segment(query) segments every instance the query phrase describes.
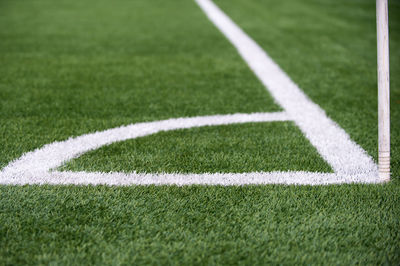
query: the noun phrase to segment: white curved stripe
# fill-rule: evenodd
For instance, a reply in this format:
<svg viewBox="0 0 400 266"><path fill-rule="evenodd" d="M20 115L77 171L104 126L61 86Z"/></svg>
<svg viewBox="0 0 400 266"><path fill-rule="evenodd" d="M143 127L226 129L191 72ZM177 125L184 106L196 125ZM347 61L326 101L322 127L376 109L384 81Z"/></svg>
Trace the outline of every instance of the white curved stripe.
<svg viewBox="0 0 400 266"><path fill-rule="evenodd" d="M170 119L159 121L138 123L84 135L45 145L41 148L25 154L15 161L6 166L0 173L0 184L11 184L16 183L20 184L20 180L25 180L22 184L28 184L29 180L25 178L30 176L39 177L39 179L35 178L36 182L41 183L40 176L49 178L54 175L47 176L49 171L60 166L66 162L88 151L116 142L154 134L161 131L165 131L197 127L223 125L238 123L259 122L286 121L290 119L285 112L277 112L274 113L233 114ZM53 180L51 183L57 182Z"/></svg>
<svg viewBox="0 0 400 266"><path fill-rule="evenodd" d="M311 101L290 78L267 54L261 47L244 32L225 14L210 0L195 0L207 16L235 47L241 56L275 99L290 116L324 159L328 162L337 174L348 175L356 175L361 173L372 174L377 174L377 167L373 160L361 147L351 140L348 134L334 122L326 116L325 112L316 104Z"/></svg>

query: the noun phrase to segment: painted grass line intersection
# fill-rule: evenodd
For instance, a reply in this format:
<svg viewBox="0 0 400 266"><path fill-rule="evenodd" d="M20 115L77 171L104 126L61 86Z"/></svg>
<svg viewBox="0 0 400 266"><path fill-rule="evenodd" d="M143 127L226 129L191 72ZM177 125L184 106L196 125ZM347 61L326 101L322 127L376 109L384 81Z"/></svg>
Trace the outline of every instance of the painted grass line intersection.
<svg viewBox="0 0 400 266"><path fill-rule="evenodd" d="M327 116L323 110L309 99L301 90L259 46L210 0L195 0L207 16L235 47L241 56L280 106L285 110L282 112L220 115L184 118L176 118L159 121L138 123L80 136L63 141L48 144L34 151L26 153L18 159L8 164L0 173L0 184L18 185L31 184L69 184L84 185L88 184L123 185L189 185L193 184L212 185L286 184L320 185L327 184L356 183L378 183L377 167L373 160L361 147L351 140L348 134ZM242 173L215 173L193 174L165 173L98 173L76 172L60 172L55 169L66 162L87 152L115 142L141 137L164 131L206 126L225 125L237 123L262 122L271 122L273 121L293 121L316 149L324 160L332 167L335 173L299 172L264 172Z"/></svg>

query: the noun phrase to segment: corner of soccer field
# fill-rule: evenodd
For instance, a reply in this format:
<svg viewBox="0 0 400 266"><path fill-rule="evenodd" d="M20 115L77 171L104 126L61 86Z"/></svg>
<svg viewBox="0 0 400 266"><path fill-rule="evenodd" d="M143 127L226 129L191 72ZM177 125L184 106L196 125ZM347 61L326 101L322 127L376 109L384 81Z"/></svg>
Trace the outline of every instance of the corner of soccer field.
<svg viewBox="0 0 400 266"><path fill-rule="evenodd" d="M337 264L400 264L400 4L389 0L391 149L391 180L382 183L378 175L378 121L376 5L374 1L320 0L261 1L253 0L142 0L58 0L1 0L0 5L0 121L0 265L45 264L77 265L166 264L194 265Z"/></svg>

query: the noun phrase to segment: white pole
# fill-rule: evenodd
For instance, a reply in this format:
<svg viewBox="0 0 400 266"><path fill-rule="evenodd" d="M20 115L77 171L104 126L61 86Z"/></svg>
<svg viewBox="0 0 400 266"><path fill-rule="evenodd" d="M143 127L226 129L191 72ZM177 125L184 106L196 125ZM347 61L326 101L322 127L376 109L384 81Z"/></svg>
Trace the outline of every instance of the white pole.
<svg viewBox="0 0 400 266"><path fill-rule="evenodd" d="M378 74L378 153L379 177L383 182L390 181L390 101L389 78L389 48L388 25L388 0L376 0L377 28L377 52Z"/></svg>

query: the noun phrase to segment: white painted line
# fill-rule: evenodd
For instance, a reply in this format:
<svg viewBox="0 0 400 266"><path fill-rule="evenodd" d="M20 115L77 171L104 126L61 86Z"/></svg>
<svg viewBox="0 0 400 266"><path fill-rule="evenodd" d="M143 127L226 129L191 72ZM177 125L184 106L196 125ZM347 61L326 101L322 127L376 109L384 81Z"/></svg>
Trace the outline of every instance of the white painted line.
<svg viewBox="0 0 400 266"><path fill-rule="evenodd" d="M67 185L115 185L119 186L138 185L176 185L180 186L187 185L221 185L225 186L234 185L260 185L267 184L324 185L350 183L377 183L380 181L373 176L359 175L344 176L332 173L294 172L261 172L239 173L214 173L192 174L166 173L154 174L136 173L132 173L74 172L60 172L58 171L41 173L32 171L14 178L0 179L0 184L15 185L38 184Z"/></svg>
<svg viewBox="0 0 400 266"><path fill-rule="evenodd" d="M210 0L196 0L207 15L232 43L236 47L243 58L272 95L285 111L276 113L265 113L222 115L171 119L160 121L139 123L84 135L63 141L48 144L39 149L25 154L2 169L0 173L0 184L72 184L83 185L87 184L126 185L189 185L193 184L214 185L282 184L324 185L329 184L354 183L380 183L377 172L377 166L364 150L351 140L347 133L326 116L325 112L308 98L255 42L251 39L237 26L216 6ZM226 125L236 123L284 121L294 121L323 157L334 169L335 173L287 172L221 173L188 174L168 173L161 174L61 172L54 169L88 151L116 142L145 136L164 131L206 126Z"/></svg>
<svg viewBox="0 0 400 266"><path fill-rule="evenodd" d="M259 45L248 36L225 14L210 0L195 0L209 18L234 46L242 57L271 94L275 99L294 121L305 135L316 148L320 154L331 166L338 175L356 175L364 173L369 175L373 175L377 174L377 167L372 158L358 145L350 139L349 135L334 122L328 118L324 111L316 104L311 101L277 64L275 63Z"/></svg>
<svg viewBox="0 0 400 266"><path fill-rule="evenodd" d="M196 127L224 125L237 123L287 121L291 120L284 111L276 113L264 113L221 115L172 119L134 124L80 136L63 141L48 144L39 149L25 154L17 160L11 163L0 172L0 184L13 185L38 184L65 184L86 185L90 184L97 185L101 184L110 185L189 185L193 184L212 185L285 184L320 185L348 183L374 183L379 182L375 175L362 173L357 175L349 175L325 173L301 172L264 172L242 173L215 173L193 174L166 173L156 174L130 173L111 173L63 172L52 170L77 157L86 152L114 142L127 140L154 134L158 132Z"/></svg>
<svg viewBox="0 0 400 266"><path fill-rule="evenodd" d="M39 149L25 154L5 167L0 173L0 184L21 184L21 179L23 184L30 182L28 177L34 177L35 183L43 183L42 179L54 179L51 183L58 182L56 171L49 173L52 170L62 165L66 162L79 156L84 153L112 143L145 136L157 133L157 132L197 127L208 126L225 125L237 123L262 122L283 121L288 121L289 118L285 112L278 112L274 113L233 114L170 119L159 121L139 123L106 130L101 132L97 132L80 136L63 141L48 144Z"/></svg>

